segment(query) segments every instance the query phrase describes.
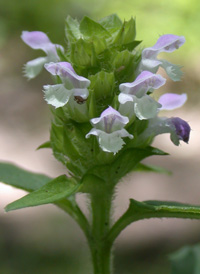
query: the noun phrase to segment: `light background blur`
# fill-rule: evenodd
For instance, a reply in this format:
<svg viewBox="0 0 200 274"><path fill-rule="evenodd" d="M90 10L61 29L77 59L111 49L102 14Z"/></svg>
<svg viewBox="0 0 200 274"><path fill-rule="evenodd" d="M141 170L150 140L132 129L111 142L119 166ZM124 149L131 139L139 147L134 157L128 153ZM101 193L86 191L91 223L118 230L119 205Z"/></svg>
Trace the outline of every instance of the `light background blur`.
<svg viewBox="0 0 200 274"><path fill-rule="evenodd" d="M128 175L120 184L117 191L118 196L115 205L115 219L127 209L129 197L140 200L154 199L169 200L200 204L200 125L199 121L200 113L200 33L200 2L196 0L170 0L166 1L154 0L150 1L146 0L103 0L99 1L85 0L19 0L0 0L0 160L10 161L30 170L56 176L65 172L64 168L53 158L50 151L46 150L35 151L37 147L48 139L50 123L50 114L47 106L43 99L42 86L50 81L49 75L44 72L34 80L28 82L22 75L22 66L27 61L40 56L41 52L32 50L22 43L20 36L22 30L38 30L46 32L53 43L64 44L64 29L65 19L68 14L79 19L87 15L97 20L112 13L117 13L122 20L136 17L137 29L137 40L143 39L142 47L152 46L156 41L159 35L170 33L186 36L186 44L173 54L166 54L161 56L172 62L183 65L184 77L182 82L174 83L169 79L161 91L166 92L188 93L188 101L183 108L163 115L174 116L179 116L190 123L192 130L189 145L183 144L179 147L175 147L170 141L168 135L159 136L155 142L158 147L171 154L166 157L153 157L145 162L152 164L156 164L173 171L173 175L136 173ZM52 205L31 208L5 214L3 210L6 204L24 195L26 193L0 183L0 273L5 274L42 273L52 273L87 274L91 273L88 249L82 233L74 222L67 216ZM120 236L116 243L116 274L164 273L170 273L170 266L167 258L167 254L186 244L192 244L200 241L200 222L188 220L176 220L154 220L142 221L128 227ZM80 197L81 204L84 197Z"/></svg>

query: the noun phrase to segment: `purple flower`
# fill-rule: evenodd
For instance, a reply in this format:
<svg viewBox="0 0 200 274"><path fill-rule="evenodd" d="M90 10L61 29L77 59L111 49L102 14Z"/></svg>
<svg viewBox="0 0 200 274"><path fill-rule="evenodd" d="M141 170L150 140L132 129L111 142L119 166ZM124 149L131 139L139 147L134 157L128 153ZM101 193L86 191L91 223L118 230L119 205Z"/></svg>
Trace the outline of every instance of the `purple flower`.
<svg viewBox="0 0 200 274"><path fill-rule="evenodd" d="M47 103L52 105L57 108L66 105L70 99L70 97L73 97L77 103L82 104L87 98L89 93L87 88L90 84L90 80L87 79L81 76L77 75L70 63L66 62L59 62L57 63L53 63L45 64L45 69L53 75L57 75L61 78L62 84L50 85L45 85L44 87L45 99ZM72 102L74 101L73 99Z"/></svg>
<svg viewBox="0 0 200 274"><path fill-rule="evenodd" d="M190 127L188 123L180 118L176 117L169 118L163 117L155 117L151 119L149 119L149 123L147 128L140 136L141 141L145 139L152 138L160 134L166 133L170 133L170 137L172 142L176 145L179 145L180 140L184 141L184 142L188 143L189 139L190 131ZM160 109L163 110L172 110L180 107L185 103L187 99L187 95L185 94L177 95L179 94L177 94L168 93L161 96L158 101L162 106Z"/></svg>
<svg viewBox="0 0 200 274"><path fill-rule="evenodd" d="M124 83L119 86L120 92L118 99L121 105L120 106L119 111L125 115L127 115L131 119L134 114L141 120L144 119L149 119L153 117L157 114L159 106L161 107L160 103L158 103L151 97L146 92L153 92L153 90L158 88L165 84L166 80L160 75L154 74L148 71L143 71L136 79L136 80L131 83Z"/></svg>
<svg viewBox="0 0 200 274"><path fill-rule="evenodd" d="M110 152L114 153L115 154L120 150L125 143L122 139L122 137L128 137L132 139L133 137L132 135L127 132L124 128L124 127L129 121L128 117L123 116L117 111L111 107L109 107L101 113L100 117L91 119L91 124L95 127L86 135L86 139L90 137L90 135L94 135L97 136L99 144L103 151Z"/></svg>
<svg viewBox="0 0 200 274"><path fill-rule="evenodd" d="M27 62L25 66L25 76L29 79L31 79L37 76L41 71L45 63L54 62L60 61L57 52L57 48L58 48L63 51L64 51L63 47L59 45L55 44L53 44L45 33L38 31L33 31L31 32L27 31L23 31L21 37L24 42L29 46L34 49L39 49L43 50L46 54L46 57L40 57L31 61Z"/></svg>
<svg viewBox="0 0 200 274"><path fill-rule="evenodd" d="M163 60L157 59L157 55L161 52L173 52L185 43L185 39L183 36L179 36L171 34L167 34L167 35L160 36L155 45L151 47L147 48L145 48L142 52L142 59L139 65L138 69L138 73L139 73L145 70L152 71L150 72L156 73L159 67L160 66L164 68L168 76L174 81L179 81L182 75L182 73L180 70L180 66L175 65L165 60Z"/></svg>
<svg viewBox="0 0 200 274"><path fill-rule="evenodd" d="M172 135L171 133L171 138L174 143L176 142L176 139L184 141L186 143L188 143L191 129L188 123L180 118L176 117L174 117L170 119L170 123L175 127L175 130ZM175 135L177 136L174 136Z"/></svg>

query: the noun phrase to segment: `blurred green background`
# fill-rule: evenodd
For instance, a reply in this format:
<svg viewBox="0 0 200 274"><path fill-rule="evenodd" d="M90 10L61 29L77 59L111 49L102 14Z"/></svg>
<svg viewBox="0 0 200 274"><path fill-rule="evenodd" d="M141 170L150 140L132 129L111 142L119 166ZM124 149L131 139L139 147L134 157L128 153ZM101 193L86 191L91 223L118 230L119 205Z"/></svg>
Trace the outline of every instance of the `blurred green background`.
<svg viewBox="0 0 200 274"><path fill-rule="evenodd" d="M143 47L152 46L156 41L159 35L170 33L185 36L187 43L178 51L170 55L162 55L170 61L183 65L184 77L183 82L175 83L169 80L164 90L173 92L188 93L189 98L187 104L181 112L177 110L176 115L190 122L193 130L189 147L183 144L181 148L175 148L168 140L168 136L157 143L161 149L168 151L172 154L171 158L162 161L164 167L174 171L174 176L137 174L134 180L134 185L130 183L133 179L130 175L118 190L119 198L116 202L117 217L125 210L128 204L128 198L132 197L140 200L151 199L166 199L182 201L200 204L199 163L200 147L199 140L200 128L199 124L200 82L200 17L200 2L196 0L151 0L122 0L78 0L0 0L0 124L1 160L13 161L26 168L55 176L65 171L53 158L50 152L42 151L34 152L38 145L47 140L50 122L50 114L42 96L42 85L50 82L48 74L44 72L35 80L28 82L22 76L22 66L27 61L40 56L39 52L31 50L20 39L21 30L39 30L47 33L52 42L65 45L64 31L65 19L67 15L80 19L86 15L96 20L113 13L117 13L121 19L128 19L132 16L136 18L137 34L137 40L143 40ZM27 209L7 214L3 214L3 207L9 202L22 196L24 193L0 185L0 273L5 274L42 273L91 274L88 249L82 234L74 222L52 206L44 206L40 208ZM200 223L194 221L166 220L164 221L145 221L125 231L117 242L116 247L115 274L149 274L170 273L170 265L166 255L185 244L190 244L200 241ZM160 159L155 158L152 163L156 164L160 163ZM80 197L81 204L84 197Z"/></svg>

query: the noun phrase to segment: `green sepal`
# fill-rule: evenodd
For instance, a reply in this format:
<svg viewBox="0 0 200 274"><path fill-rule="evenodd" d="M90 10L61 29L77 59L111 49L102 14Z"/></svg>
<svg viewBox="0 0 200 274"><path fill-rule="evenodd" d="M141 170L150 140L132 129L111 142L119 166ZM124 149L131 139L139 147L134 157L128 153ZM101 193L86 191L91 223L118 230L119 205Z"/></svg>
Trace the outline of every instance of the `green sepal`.
<svg viewBox="0 0 200 274"><path fill-rule="evenodd" d="M125 44L122 45L121 49L124 50L126 49L130 51L134 51L132 50L136 48L134 47L136 47L143 41L136 41L135 39L135 41Z"/></svg>
<svg viewBox="0 0 200 274"><path fill-rule="evenodd" d="M66 130L66 126L62 125L58 125L54 123L52 123L50 135L51 143L52 148L54 156L57 160L61 162L67 167L71 174L78 176L81 176L83 172L81 168L83 166L79 166L79 155L73 144L72 140L68 135Z"/></svg>
<svg viewBox="0 0 200 274"><path fill-rule="evenodd" d="M79 25L80 25L78 21L77 20L72 18L72 17L68 15L66 21L66 26L65 30L66 36L67 39L70 44L75 42L81 38L82 36L81 31L80 33Z"/></svg>
<svg viewBox="0 0 200 274"><path fill-rule="evenodd" d="M72 63L76 65L74 66L93 67L98 67L97 58L94 45L92 42L88 42L84 40L81 38L71 45L71 49L70 58Z"/></svg>
<svg viewBox="0 0 200 274"><path fill-rule="evenodd" d="M97 107L97 105L96 98L94 90L90 90L90 92L89 97L87 101L88 105L89 118L91 119L98 116Z"/></svg>
<svg viewBox="0 0 200 274"><path fill-rule="evenodd" d="M99 22L109 33L113 35L115 33L120 30L122 26L122 22L120 18L116 15L118 14L113 14L111 15L110 15L99 20Z"/></svg>
<svg viewBox="0 0 200 274"><path fill-rule="evenodd" d="M116 37L113 42L113 45L118 46L118 45L121 46L127 44L128 44L134 41L136 36L136 28L135 21L132 17L129 21L124 21L124 22Z"/></svg>
<svg viewBox="0 0 200 274"><path fill-rule="evenodd" d="M96 176L99 177L105 181L109 182L116 183L124 176L128 173L132 171L140 161L150 156L155 155L166 155L166 153L158 149L150 147L148 147L144 149L134 148L126 149L125 151L119 152L115 157L110 153L105 153L104 151L105 157L106 155L110 156L110 160L108 157L108 162L104 165L96 166L90 169L87 173L87 174L91 174ZM102 159L102 156L99 158Z"/></svg>
<svg viewBox="0 0 200 274"><path fill-rule="evenodd" d="M52 203L56 202L65 198L77 192L80 185L75 179L71 178L69 178L65 175L62 175L52 180L45 185L39 189L13 202L6 206L5 211L7 212L13 210L20 209L22 208L35 206Z"/></svg>
<svg viewBox="0 0 200 274"><path fill-rule="evenodd" d="M114 56L113 55L112 66L115 73L115 78L118 80L117 85L121 84L122 83L130 82L134 81L135 77L135 75L134 73L136 64L134 60L134 55L130 52L127 50L123 50L125 51L119 52Z"/></svg>
<svg viewBox="0 0 200 274"><path fill-rule="evenodd" d="M140 120L136 118L132 124L128 125L127 129L129 133L133 135L135 137L131 140L129 140L128 145L128 147L139 147L141 148L149 146L152 143L153 139L151 136L146 139L140 137L142 133L148 126L149 121L147 120Z"/></svg>
<svg viewBox="0 0 200 274"><path fill-rule="evenodd" d="M61 61L69 62L69 60L65 54L61 49L61 48L58 47L56 50L60 60Z"/></svg>
<svg viewBox="0 0 200 274"><path fill-rule="evenodd" d="M173 172L171 172L168 170L167 170L164 168L158 166L152 165L147 165L140 163L133 169L133 171L140 172L150 172L161 173L169 175L173 174L171 173Z"/></svg>
<svg viewBox="0 0 200 274"><path fill-rule="evenodd" d="M76 176L81 177L85 174L87 170L95 165L96 145L88 139L85 138L86 134L90 131L91 127L90 123L77 123L71 120L72 121L67 121L61 125L58 125L52 122L51 133L51 144L53 151L55 157L60 161L68 168L70 172Z"/></svg>
<svg viewBox="0 0 200 274"><path fill-rule="evenodd" d="M170 254L169 258L171 263L171 274L196 274L200 273L200 244L195 244L197 245L190 246L186 246L175 252L171 254Z"/></svg>
<svg viewBox="0 0 200 274"><path fill-rule="evenodd" d="M96 22L90 18L86 16L85 16L80 23L80 30L82 34L85 38L92 38L94 36L101 38L107 38L111 36L109 32L100 24Z"/></svg>
<svg viewBox="0 0 200 274"><path fill-rule="evenodd" d="M36 190L40 188L52 180L51 178L42 174L36 173L31 172L19 167L15 165L14 164L1 162L0 165L0 182L7 184L20 189L28 191L32 191Z"/></svg>
<svg viewBox="0 0 200 274"><path fill-rule="evenodd" d="M114 74L112 72L110 73L103 71L101 71L96 74L89 77L89 78L91 82L90 87L93 91L95 95L96 101L97 111L99 115L105 108L107 108L109 104L110 105L113 99L114 94L115 80Z"/></svg>
<svg viewBox="0 0 200 274"><path fill-rule="evenodd" d="M59 161L63 163L66 167L67 161L68 163L69 158L64 155L63 150L63 142L64 144L63 135L63 127L64 126L53 123L52 123L51 127L50 136L51 145L54 157ZM73 148L74 147L70 148L73 149Z"/></svg>
<svg viewBox="0 0 200 274"><path fill-rule="evenodd" d="M73 159L75 161L80 161L82 158L82 161L86 164L89 162L93 162L92 158L92 154L91 150L92 150L91 142L87 139L86 140L85 135L89 132L90 128L91 128L89 124L79 124L72 121L65 125L64 126L64 152L67 152L67 147L69 146L69 142L65 143L65 141L67 138L72 141L71 142L74 148L77 153ZM87 163L86 163L85 159L87 159Z"/></svg>
<svg viewBox="0 0 200 274"><path fill-rule="evenodd" d="M100 38L95 36L93 37L91 37L93 38L89 40L89 39L86 41L90 41L88 42L93 43L94 48L97 55L101 54L105 49L106 51L107 45L107 43L105 38L104 37Z"/></svg>
<svg viewBox="0 0 200 274"><path fill-rule="evenodd" d="M37 147L37 149L35 150L37 150L45 148L51 148L51 144L50 141L46 141L46 142Z"/></svg>

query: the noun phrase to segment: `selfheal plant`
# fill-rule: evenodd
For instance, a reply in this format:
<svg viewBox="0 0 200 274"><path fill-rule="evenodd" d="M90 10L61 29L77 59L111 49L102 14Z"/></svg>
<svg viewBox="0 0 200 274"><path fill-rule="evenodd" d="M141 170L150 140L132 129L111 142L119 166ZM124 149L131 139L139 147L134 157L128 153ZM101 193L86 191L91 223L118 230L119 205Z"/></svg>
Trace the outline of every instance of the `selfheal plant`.
<svg viewBox="0 0 200 274"><path fill-rule="evenodd" d="M55 158L64 165L69 176L63 175L53 179L43 175L30 173L12 165L1 163L0 168L0 180L16 187L26 190L30 193L6 207L6 211L45 204L52 203L64 210L78 223L86 236L91 253L94 274L106 274L113 273L112 247L115 240L122 230L132 223L143 219L169 217L174 218L189 218L200 219L200 207L172 202L160 201L147 201L141 202L131 199L127 211L116 221L112 220L111 212L113 199L116 187L122 177L133 171L156 171L160 170L141 163L143 159L155 155L167 155L167 153L151 146L155 136L165 133L170 133L171 140L177 146L181 141L189 143L190 127L187 122L178 117L160 117L159 113L163 110L172 110L182 106L187 99L187 95L167 93L162 95L157 102L153 96L153 91L164 85L166 81L164 77L156 73L160 65L164 68L173 81L179 80L181 75L180 67L171 64L167 61L157 59L157 55L161 52L171 52L183 45L185 41L183 36L167 35L161 36L153 47L147 48L142 51L136 47L142 42L136 40L135 21L132 17L129 21L122 22L117 15L111 15L97 22L85 16L80 22L68 16L66 22L66 48L53 44L43 32L23 32L22 37L23 41L34 49L41 49L48 55L27 63L26 68L26 75L29 79L35 77L43 67L50 73L54 81L54 85L45 84L43 88L44 98L53 112L49 140L38 148L50 148ZM90 201L91 217L85 215L76 200L77 193L85 193ZM13 179L15 173L17 179ZM14 174L11 179L10 173Z"/></svg>

